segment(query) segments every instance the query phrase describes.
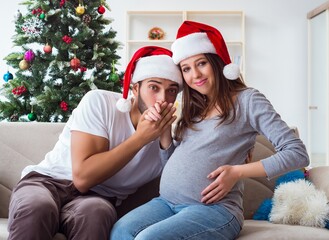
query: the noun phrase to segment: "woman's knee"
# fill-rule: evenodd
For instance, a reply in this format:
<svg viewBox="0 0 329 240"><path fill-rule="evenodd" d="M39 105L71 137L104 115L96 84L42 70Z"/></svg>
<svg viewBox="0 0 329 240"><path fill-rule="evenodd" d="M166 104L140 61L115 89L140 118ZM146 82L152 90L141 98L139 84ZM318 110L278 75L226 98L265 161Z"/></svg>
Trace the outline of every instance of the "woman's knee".
<svg viewBox="0 0 329 240"><path fill-rule="evenodd" d="M133 231L133 225L126 221L122 221L120 218L114 225L111 231L110 238L110 240L117 240L122 239L129 240L134 239L136 234Z"/></svg>

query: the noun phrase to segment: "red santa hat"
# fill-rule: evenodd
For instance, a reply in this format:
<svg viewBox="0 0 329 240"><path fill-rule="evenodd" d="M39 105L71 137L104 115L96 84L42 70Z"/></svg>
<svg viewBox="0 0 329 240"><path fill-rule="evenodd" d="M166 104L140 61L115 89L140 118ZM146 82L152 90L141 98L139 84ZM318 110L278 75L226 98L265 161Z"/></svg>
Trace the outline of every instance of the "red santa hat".
<svg viewBox="0 0 329 240"><path fill-rule="evenodd" d="M218 55L222 59L225 64L223 71L225 77L230 80L236 80L240 75L240 70L239 66L231 62L227 47L223 38L220 32L215 28L208 25L196 22L190 21L184 21L178 30L176 39L172 45L171 49L173 53L173 60L175 64L179 64L183 60L187 58L198 54L205 53L213 53Z"/></svg>
<svg viewBox="0 0 329 240"><path fill-rule="evenodd" d="M178 83L181 91L182 87L182 75L177 65L173 62L172 57L172 52L169 50L161 47L155 46L147 46L141 48L135 52L130 61L128 65L124 76L123 87L123 98L119 99L116 104L118 110L122 112L126 112L130 111L131 107L131 101L128 97L131 82L132 84L145 80L145 79L155 77L167 79Z"/></svg>

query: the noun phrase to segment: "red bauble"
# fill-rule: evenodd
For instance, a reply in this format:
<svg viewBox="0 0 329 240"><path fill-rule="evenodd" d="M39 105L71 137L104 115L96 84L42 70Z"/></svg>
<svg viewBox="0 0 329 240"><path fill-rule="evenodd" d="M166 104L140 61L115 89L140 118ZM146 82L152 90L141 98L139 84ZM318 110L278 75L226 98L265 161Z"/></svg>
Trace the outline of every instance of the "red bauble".
<svg viewBox="0 0 329 240"><path fill-rule="evenodd" d="M79 59L75 57L70 61L70 65L73 70L76 71L79 69L81 63Z"/></svg>
<svg viewBox="0 0 329 240"><path fill-rule="evenodd" d="M51 46L47 44L48 45L45 45L43 49L45 53L49 54L52 53L52 47Z"/></svg>
<svg viewBox="0 0 329 240"><path fill-rule="evenodd" d="M105 12L105 7L102 5L98 7L98 13L100 14L104 14Z"/></svg>
<svg viewBox="0 0 329 240"><path fill-rule="evenodd" d="M60 106L60 108L64 111L68 111L68 105L65 101L61 101Z"/></svg>

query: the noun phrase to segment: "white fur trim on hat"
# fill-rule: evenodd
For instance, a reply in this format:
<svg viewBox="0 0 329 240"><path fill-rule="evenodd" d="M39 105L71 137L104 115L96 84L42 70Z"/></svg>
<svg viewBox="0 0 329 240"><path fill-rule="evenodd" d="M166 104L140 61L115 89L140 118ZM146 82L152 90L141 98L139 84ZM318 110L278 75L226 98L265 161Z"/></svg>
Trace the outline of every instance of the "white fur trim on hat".
<svg viewBox="0 0 329 240"><path fill-rule="evenodd" d="M124 112L128 112L130 111L132 106L131 101L132 100L128 98L128 99L121 98L116 102L116 106L119 111Z"/></svg>
<svg viewBox="0 0 329 240"><path fill-rule="evenodd" d="M145 79L155 77L162 78L170 80L179 84L179 88L182 89L182 84L183 82L182 75L178 66L174 64L174 63L171 57L167 55L152 55L154 56L149 56L141 58L137 61L131 82L134 83L145 80Z"/></svg>
<svg viewBox="0 0 329 240"><path fill-rule="evenodd" d="M234 63L230 63L230 64L225 65L223 71L224 76L228 79L231 80L235 80L239 78L240 74L240 69L238 65Z"/></svg>
<svg viewBox="0 0 329 240"><path fill-rule="evenodd" d="M209 39L206 33L202 32L196 32L177 39L174 42L171 47L171 49L173 53L173 57L172 57L175 64L178 64L183 60L187 58L198 54L207 53L212 53L216 54L216 50L215 48Z"/></svg>

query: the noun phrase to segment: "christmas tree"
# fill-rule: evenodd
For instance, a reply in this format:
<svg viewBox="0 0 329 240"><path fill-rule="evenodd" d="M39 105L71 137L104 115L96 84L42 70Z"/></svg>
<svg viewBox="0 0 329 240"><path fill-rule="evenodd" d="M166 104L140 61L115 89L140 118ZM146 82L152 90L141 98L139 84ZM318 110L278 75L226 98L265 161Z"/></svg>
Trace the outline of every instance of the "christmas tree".
<svg viewBox="0 0 329 240"><path fill-rule="evenodd" d="M19 49L5 57L6 63L18 71L13 74L7 70L3 77L5 82L1 88L0 93L6 99L0 101L0 120L19 121L66 122L74 109L85 94L92 89L103 89L121 92L121 74L117 73L116 65L119 57L115 51L122 45L114 39L117 33L109 26L113 20L105 17L103 12L111 10L104 0L28 0L21 3L27 7L27 15L18 11L15 17L15 34L13 38L14 47Z"/></svg>

